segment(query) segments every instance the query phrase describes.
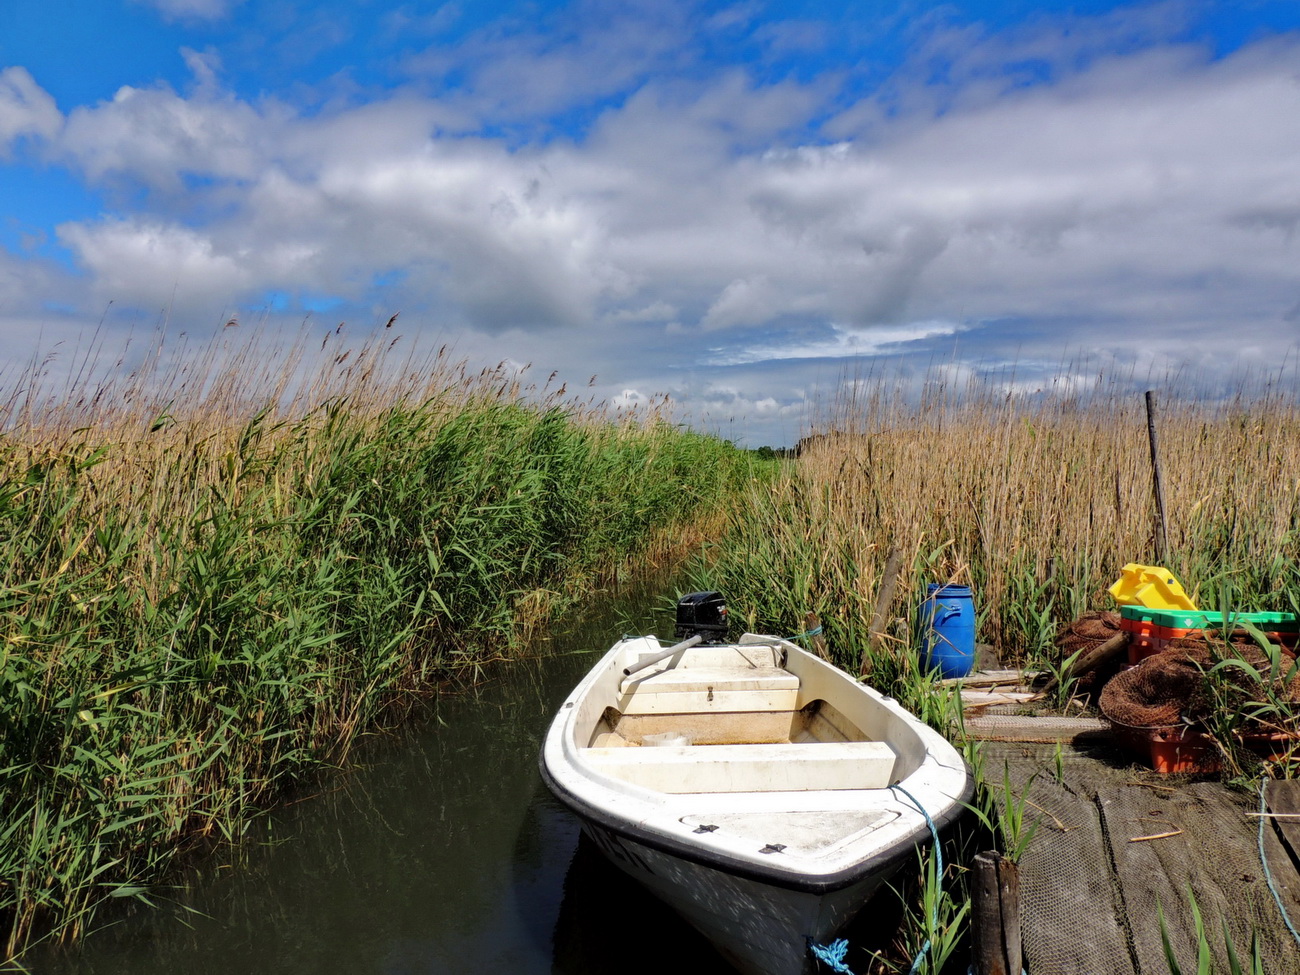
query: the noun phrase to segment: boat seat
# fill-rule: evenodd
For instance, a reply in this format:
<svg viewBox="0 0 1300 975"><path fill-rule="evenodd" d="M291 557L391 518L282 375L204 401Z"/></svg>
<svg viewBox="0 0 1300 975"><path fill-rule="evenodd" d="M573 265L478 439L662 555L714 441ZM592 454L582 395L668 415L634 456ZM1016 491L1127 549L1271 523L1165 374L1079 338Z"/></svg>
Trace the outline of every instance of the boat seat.
<svg viewBox="0 0 1300 975"><path fill-rule="evenodd" d="M622 681L618 710L624 714L784 711L795 711L800 681L795 675L776 667L738 667L734 666L697 666L673 668L632 675Z"/></svg>
<svg viewBox="0 0 1300 975"><path fill-rule="evenodd" d="M887 743L876 741L637 747L592 747L583 750L583 757L605 775L658 792L676 794L882 789L890 786L896 755Z"/></svg>

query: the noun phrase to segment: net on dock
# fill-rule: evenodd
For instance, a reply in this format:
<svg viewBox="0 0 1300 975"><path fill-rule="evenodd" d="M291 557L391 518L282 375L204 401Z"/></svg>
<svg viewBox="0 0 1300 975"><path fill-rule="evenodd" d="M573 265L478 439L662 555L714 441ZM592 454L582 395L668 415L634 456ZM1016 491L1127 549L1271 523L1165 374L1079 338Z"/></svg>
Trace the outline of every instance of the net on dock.
<svg viewBox="0 0 1300 975"><path fill-rule="evenodd" d="M1190 724L1209 718L1214 708L1236 708L1271 695L1289 703L1300 703L1300 673L1291 673L1288 665L1274 672L1265 652L1247 639L1235 639L1230 643L1190 637L1171 640L1164 651L1142 660L1140 664L1113 677L1100 692L1099 706L1104 716L1124 726L1152 727ZM1226 661L1229 665L1218 668L1220 686L1217 694L1210 694L1205 673Z"/></svg>
<svg viewBox="0 0 1300 975"><path fill-rule="evenodd" d="M1004 774L1033 834L1020 860L1020 911L1025 965L1030 975L1126 975L1167 971L1157 904L1181 970L1195 972L1198 943L1192 896L1204 921L1217 971L1229 971L1225 944L1230 939L1238 958L1249 958L1252 938L1258 937L1267 972L1298 971L1297 950L1267 887L1256 841L1256 796L1218 783L1163 777L1131 763L1124 754L1098 745L1087 747L987 743L984 750L984 774L996 785Z"/></svg>

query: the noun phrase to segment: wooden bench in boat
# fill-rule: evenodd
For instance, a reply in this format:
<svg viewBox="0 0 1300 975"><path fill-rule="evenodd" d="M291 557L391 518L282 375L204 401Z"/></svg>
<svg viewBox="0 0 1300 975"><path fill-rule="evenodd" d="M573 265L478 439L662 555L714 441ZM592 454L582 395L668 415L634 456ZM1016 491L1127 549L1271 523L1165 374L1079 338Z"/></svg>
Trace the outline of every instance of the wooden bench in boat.
<svg viewBox="0 0 1300 975"><path fill-rule="evenodd" d="M778 667L690 666L652 672L644 676L635 674L624 680L620 689L619 711L625 714L791 711L796 707L800 680L794 675Z"/></svg>
<svg viewBox="0 0 1300 975"><path fill-rule="evenodd" d="M887 743L876 741L846 741L757 744L679 745L648 747L595 747L583 749L583 757L602 772L614 778L655 791L674 794L880 789L890 786L896 755Z"/></svg>

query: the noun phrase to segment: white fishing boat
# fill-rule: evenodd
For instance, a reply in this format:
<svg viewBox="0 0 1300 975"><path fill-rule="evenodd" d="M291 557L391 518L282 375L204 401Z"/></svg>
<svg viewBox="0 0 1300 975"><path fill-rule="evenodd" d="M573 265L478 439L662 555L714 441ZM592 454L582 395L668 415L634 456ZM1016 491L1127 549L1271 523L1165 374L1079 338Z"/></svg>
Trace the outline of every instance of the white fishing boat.
<svg viewBox="0 0 1300 975"><path fill-rule="evenodd" d="M655 636L622 638L565 699L546 736L540 760L543 779L607 858L698 928L738 970L755 975L793 975L812 969L809 943L827 944L891 875L931 839L928 819L939 829L959 815L973 787L963 759L947 741L893 701L785 639L750 634L726 643L725 607L718 593L694 593L678 605L678 644L665 648Z"/></svg>

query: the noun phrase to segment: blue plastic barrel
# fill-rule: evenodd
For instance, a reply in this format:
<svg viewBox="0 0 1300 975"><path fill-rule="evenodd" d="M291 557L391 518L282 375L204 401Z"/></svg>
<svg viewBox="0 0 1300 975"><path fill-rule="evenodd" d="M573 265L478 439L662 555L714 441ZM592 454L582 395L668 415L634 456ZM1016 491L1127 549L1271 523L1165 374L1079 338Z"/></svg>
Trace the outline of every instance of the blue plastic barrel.
<svg viewBox="0 0 1300 975"><path fill-rule="evenodd" d="M927 669L938 669L943 678L963 677L972 673L975 661L975 614L971 590L969 586L930 584L927 589L927 598L921 605L922 659Z"/></svg>

